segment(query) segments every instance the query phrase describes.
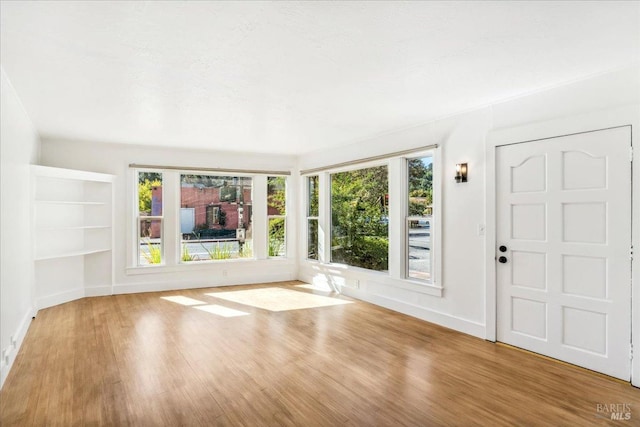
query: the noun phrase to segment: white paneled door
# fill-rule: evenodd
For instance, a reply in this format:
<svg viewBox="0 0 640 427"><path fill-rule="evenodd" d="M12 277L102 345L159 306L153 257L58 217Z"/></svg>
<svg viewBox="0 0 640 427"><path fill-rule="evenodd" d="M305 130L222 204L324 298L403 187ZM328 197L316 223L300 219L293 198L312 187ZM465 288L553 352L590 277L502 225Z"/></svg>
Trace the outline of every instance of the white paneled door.
<svg viewBox="0 0 640 427"><path fill-rule="evenodd" d="M630 160L631 128L627 126L497 147L497 180L497 336L500 341L619 378L630 380L631 284L631 164Z"/></svg>

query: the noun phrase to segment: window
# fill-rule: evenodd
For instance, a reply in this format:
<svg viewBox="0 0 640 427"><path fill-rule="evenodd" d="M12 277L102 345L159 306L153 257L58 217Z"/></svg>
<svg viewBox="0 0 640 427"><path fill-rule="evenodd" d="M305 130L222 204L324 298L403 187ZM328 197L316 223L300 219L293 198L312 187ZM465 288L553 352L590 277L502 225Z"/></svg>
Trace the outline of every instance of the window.
<svg viewBox="0 0 640 427"><path fill-rule="evenodd" d="M267 177L267 208L268 230L268 257L282 257L286 256L286 178L281 176L279 177Z"/></svg>
<svg viewBox="0 0 640 427"><path fill-rule="evenodd" d="M218 225L219 223L220 218L219 218L221 210L220 209L220 205L208 205L210 206L206 206L206 215L207 221L206 221L208 226Z"/></svg>
<svg viewBox="0 0 640 427"><path fill-rule="evenodd" d="M422 157L407 159L408 183L406 227L407 256L406 261L406 274L407 278L431 283L433 274L433 235L434 231L433 208L433 155L427 155Z"/></svg>
<svg viewBox="0 0 640 427"><path fill-rule="evenodd" d="M196 175L181 174L180 179L180 228L182 236L181 245L181 261L185 263L198 261L219 260L242 258L253 258L251 205L252 201L252 178L240 176Z"/></svg>
<svg viewBox="0 0 640 427"><path fill-rule="evenodd" d="M307 204L306 208L308 253L307 258L335 264L369 270L371 272L358 271L365 277L374 272L385 272L388 278L386 283L432 295L442 295L442 286L440 278L441 254L440 188L438 150L437 144L427 147L341 163L323 168L308 170L301 173L318 173L318 176L307 175L301 183L306 189ZM318 268L309 264L309 274ZM318 199L322 214L318 216Z"/></svg>
<svg viewBox="0 0 640 427"><path fill-rule="evenodd" d="M151 265L163 263L163 246L162 242L163 228L163 177L162 173L153 171L138 171L137 190L138 211L137 220L137 243L138 265Z"/></svg>
<svg viewBox="0 0 640 427"><path fill-rule="evenodd" d="M319 251L318 242L318 229L319 207L319 176L310 176L306 178L307 184L307 259L318 260Z"/></svg>
<svg viewBox="0 0 640 427"><path fill-rule="evenodd" d="M379 271L388 271L388 213L387 206L388 184L388 169L386 165L337 173L331 174L331 262L341 263L349 265Z"/></svg>

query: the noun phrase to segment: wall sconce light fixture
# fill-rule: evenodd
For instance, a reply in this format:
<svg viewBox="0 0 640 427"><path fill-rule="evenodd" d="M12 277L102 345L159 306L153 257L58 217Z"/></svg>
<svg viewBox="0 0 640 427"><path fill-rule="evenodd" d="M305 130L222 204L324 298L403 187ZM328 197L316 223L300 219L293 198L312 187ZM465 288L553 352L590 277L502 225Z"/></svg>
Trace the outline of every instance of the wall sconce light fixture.
<svg viewBox="0 0 640 427"><path fill-rule="evenodd" d="M467 163L458 163L460 164L456 164L456 172L455 179L456 183L467 182L467 174L468 170Z"/></svg>

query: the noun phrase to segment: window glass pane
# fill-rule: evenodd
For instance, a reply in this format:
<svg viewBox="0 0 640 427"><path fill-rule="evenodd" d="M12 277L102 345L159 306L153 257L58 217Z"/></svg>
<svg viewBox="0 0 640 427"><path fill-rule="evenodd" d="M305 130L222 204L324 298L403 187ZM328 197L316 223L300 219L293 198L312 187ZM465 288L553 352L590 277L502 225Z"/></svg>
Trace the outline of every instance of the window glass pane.
<svg viewBox="0 0 640 427"><path fill-rule="evenodd" d="M268 211L267 215L286 215L286 177L267 177L267 187L268 193L267 197Z"/></svg>
<svg viewBox="0 0 640 427"><path fill-rule="evenodd" d="M236 258L252 258L252 179L247 177L208 175L181 175L180 210L180 231L182 236L181 255L181 262L231 259Z"/></svg>
<svg viewBox="0 0 640 427"><path fill-rule="evenodd" d="M408 232L407 240L408 242L408 276L411 278L426 281L431 281L432 261L431 241L432 219L422 219L420 220L408 220L407 228Z"/></svg>
<svg viewBox="0 0 640 427"><path fill-rule="evenodd" d="M154 172L138 172L138 190L139 216L163 216L162 199L162 173Z"/></svg>
<svg viewBox="0 0 640 427"><path fill-rule="evenodd" d="M408 208L409 216L430 216L432 213L433 156L426 156L408 160L408 187L409 191Z"/></svg>
<svg viewBox="0 0 640 427"><path fill-rule="evenodd" d="M318 219L309 219L307 227L307 235L308 249L307 258L309 259L318 260Z"/></svg>
<svg viewBox="0 0 640 427"><path fill-rule="evenodd" d="M139 237L138 241L139 253L139 265L162 264L162 219L143 219L139 221Z"/></svg>
<svg viewBox="0 0 640 427"><path fill-rule="evenodd" d="M161 264L163 261L162 256L162 218L144 219L146 217L162 217L163 213L163 180L162 173L158 172L148 172L138 172L138 214L139 218L138 249L138 265L144 265Z"/></svg>
<svg viewBox="0 0 640 427"><path fill-rule="evenodd" d="M317 217L319 214L319 176L311 176L307 178L308 188L308 216L313 217Z"/></svg>
<svg viewBox="0 0 640 427"><path fill-rule="evenodd" d="M269 218L269 228L268 255L271 257L282 257L286 255L285 238L285 218L281 217L274 218Z"/></svg>
<svg viewBox="0 0 640 427"><path fill-rule="evenodd" d="M388 183L388 171L386 166L370 168L331 174L331 210L332 214L331 231L331 261L378 271L386 271L388 267L388 220L387 205Z"/></svg>
<svg viewBox="0 0 640 427"><path fill-rule="evenodd" d="M407 221L407 273L409 278L427 281L431 281L432 275L432 264L433 256L432 251L433 209L432 205L433 195L433 157L429 155L408 160L408 214L410 218ZM419 216L423 219L415 219Z"/></svg>

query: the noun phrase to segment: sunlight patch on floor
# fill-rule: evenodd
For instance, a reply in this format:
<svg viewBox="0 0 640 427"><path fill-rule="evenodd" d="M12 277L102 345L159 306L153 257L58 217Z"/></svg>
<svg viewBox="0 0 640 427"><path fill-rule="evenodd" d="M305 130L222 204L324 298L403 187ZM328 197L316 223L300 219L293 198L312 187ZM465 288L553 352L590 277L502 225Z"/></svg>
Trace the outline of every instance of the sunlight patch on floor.
<svg viewBox="0 0 640 427"><path fill-rule="evenodd" d="M235 317L249 315L249 313L233 309L218 305L205 305L201 306L192 307L199 310L224 317Z"/></svg>
<svg viewBox="0 0 640 427"><path fill-rule="evenodd" d="M275 312L292 310L314 308L348 304L352 303L349 301L287 289L277 288L264 288L236 291L208 293L206 295L237 303L251 306Z"/></svg>
<svg viewBox="0 0 640 427"><path fill-rule="evenodd" d="M165 297L161 297L161 300L162 299L176 303L186 306L193 306L197 305L206 304L206 302L198 300L183 296L169 296Z"/></svg>

